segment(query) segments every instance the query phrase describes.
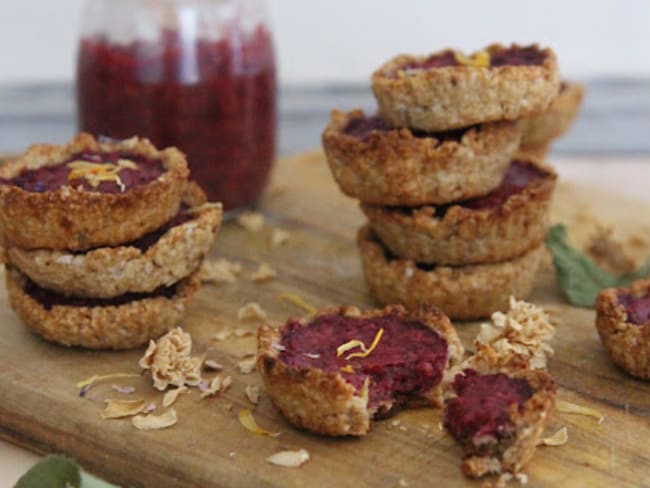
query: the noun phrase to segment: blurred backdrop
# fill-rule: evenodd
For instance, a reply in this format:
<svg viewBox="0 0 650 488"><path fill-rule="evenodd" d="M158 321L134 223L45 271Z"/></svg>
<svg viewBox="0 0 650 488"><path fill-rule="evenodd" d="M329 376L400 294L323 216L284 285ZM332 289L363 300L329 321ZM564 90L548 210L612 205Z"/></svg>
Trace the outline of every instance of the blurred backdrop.
<svg viewBox="0 0 650 488"><path fill-rule="evenodd" d="M366 81L371 71L387 58L398 52L426 53L444 46L475 50L492 41L529 43L535 41L552 46L559 55L561 68L568 76L586 78L605 76L650 76L650 0L540 0L536 1L506 0L478 1L432 0L269 0L275 35L282 83L321 83L325 81ZM32 81L72 80L80 11L83 0L3 0L1 10L0 47L0 83Z"/></svg>

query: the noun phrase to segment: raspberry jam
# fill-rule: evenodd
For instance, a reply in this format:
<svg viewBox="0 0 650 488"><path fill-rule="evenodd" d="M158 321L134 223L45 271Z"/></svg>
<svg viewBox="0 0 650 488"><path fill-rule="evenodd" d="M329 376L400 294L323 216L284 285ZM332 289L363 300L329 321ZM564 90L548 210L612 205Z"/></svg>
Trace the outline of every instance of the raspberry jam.
<svg viewBox="0 0 650 488"><path fill-rule="evenodd" d="M15 177L9 180L0 180L1 183L14 185L26 191L39 193L49 191L55 191L63 186L80 187L87 191L92 191L100 193L119 193L127 190L153 181L163 174L164 168L161 161L151 159L141 155L114 152L112 153L81 153L74 155L67 160L55 165L25 170ZM71 168L67 164L76 161L85 161L98 164L114 164L123 159L136 163L137 168L124 168L118 172L122 187L113 181L102 181L98 186L94 187L85 178L78 178L70 179Z"/></svg>
<svg viewBox="0 0 650 488"><path fill-rule="evenodd" d="M351 119L343 129L343 133L363 142L367 140L371 134L385 132L393 130L409 130L412 136L418 138L436 138L441 143L448 141L460 142L464 134L472 128L476 127L479 131L481 126L474 126L442 132L433 133L412 129L396 129L391 127L382 119L378 115L367 117L360 117Z"/></svg>
<svg viewBox="0 0 650 488"><path fill-rule="evenodd" d="M618 300L625 310L627 314L627 322L636 325L643 325L650 322L650 292L642 296L636 296L630 293L620 293L618 296Z"/></svg>
<svg viewBox="0 0 650 488"><path fill-rule="evenodd" d="M276 112L276 75L271 34L262 24L248 34L238 33L216 40L185 36L174 30L164 29L158 41L136 40L121 45L100 34L87 36L81 39L78 60L77 87L79 129L98 135L121 139L136 135L147 137L158 147L176 146L186 154L193 179L199 182L211 201L221 201L227 210L255 203L267 183L275 150Z"/></svg>
<svg viewBox="0 0 650 488"><path fill-rule="evenodd" d="M415 321L408 321L394 313L371 319L347 317L336 315L321 315L305 327L294 321L289 321L283 329L282 345L284 349L279 358L288 365L299 369L309 367L332 372L341 372L346 380L358 389L362 388L366 378L370 378L368 404L370 408L390 399L395 400L397 406L429 390L440 383L449 353L446 340L423 324ZM369 347L375 339L380 329L384 330L373 352L366 357L346 359L351 351L337 357L337 348L348 341L359 340ZM344 371L346 367L352 367L348 372Z"/></svg>
<svg viewBox="0 0 650 488"><path fill-rule="evenodd" d="M444 424L454 438L463 443L473 442L487 436L499 438L503 437L511 425L510 416L510 409L514 404L521 411L525 402L532 396L533 392L528 382L521 378L512 378L502 373L482 375L471 369L467 369L461 374L457 374L452 385L457 397L447 403L447 408L444 420Z"/></svg>

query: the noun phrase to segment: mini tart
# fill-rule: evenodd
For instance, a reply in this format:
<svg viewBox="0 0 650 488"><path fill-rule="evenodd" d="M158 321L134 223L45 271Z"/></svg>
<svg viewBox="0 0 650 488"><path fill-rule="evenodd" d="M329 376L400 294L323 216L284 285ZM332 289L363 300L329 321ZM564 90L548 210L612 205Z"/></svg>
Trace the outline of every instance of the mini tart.
<svg viewBox="0 0 650 488"><path fill-rule="evenodd" d="M110 349L119 350L135 348L147 344L149 340L157 338L178 324L184 315L186 305L200 286L198 279L193 275L183 280L172 287L156 291L150 294L129 294L107 300L70 298L40 288L14 268L7 267L6 282L10 304L26 326L47 340L66 346L79 346L90 349Z"/></svg>
<svg viewBox="0 0 650 488"><path fill-rule="evenodd" d="M355 307L345 306L320 312L315 315L298 320L290 320L279 330L263 324L258 331L258 367L267 392L275 405L292 424L317 433L331 436L362 435L368 433L372 418L386 417L399 408L409 405L427 405L442 406L443 380L448 369L461 362L463 349L455 330L447 317L434 307L422 307L409 313L402 306L389 306L383 309L363 312ZM349 353L361 350L353 347L337 357L337 347L355 338L361 340L372 352L365 358L348 358ZM317 334L317 342L304 351L299 346L309 343L308 333ZM348 364L355 370L350 373L343 371ZM372 349L371 342L377 341L376 348ZM315 355L312 350L317 348L320 352ZM403 388L398 395L395 388Z"/></svg>
<svg viewBox="0 0 650 488"><path fill-rule="evenodd" d="M361 208L369 220L369 224L393 255L423 263L432 263L446 265L461 265L495 263L519 256L538 246L545 236L549 219L549 209L557 176L551 168L532 161L514 161L499 187L485 197L443 206L425 206L413 208L391 207L362 204Z"/></svg>
<svg viewBox="0 0 650 488"><path fill-rule="evenodd" d="M193 206L193 195L186 191L183 203L189 208L182 208L176 216L161 228L131 243L115 247L104 247L80 253L42 249L26 250L10 245L6 249L7 260L41 287L67 295L81 297L110 298L129 293L149 293L161 287L170 286L196 271L214 243L221 223L222 213L221 204ZM192 189L206 199L199 187L192 183Z"/></svg>
<svg viewBox="0 0 650 488"><path fill-rule="evenodd" d="M449 133L431 134L413 131L409 129L390 129L378 116L366 117L360 109L347 113L333 111L330 122L323 134L322 141L330 168L342 191L347 195L365 202L386 205L403 205L407 206L444 203L486 194L498 185L518 147L520 139L520 129L515 122L497 122L480 125Z"/></svg>
<svg viewBox="0 0 650 488"><path fill-rule="evenodd" d="M547 144L552 140L567 132L575 119L583 98L584 89L581 84L562 82L559 94L547 110L521 120L523 135L521 141L522 148L537 147Z"/></svg>
<svg viewBox="0 0 650 488"><path fill-rule="evenodd" d="M374 232L366 225L358 232L358 242L365 279L370 292L380 304L399 303L412 310L424 304L435 305L452 319L467 320L489 317L493 312L508 310L510 295L520 299L525 299L533 289L535 276L543 256L545 246L541 244L521 256L508 261L492 264L482 264L457 267L450 267L419 264L412 260L395 258L389 254Z"/></svg>
<svg viewBox="0 0 650 488"><path fill-rule="evenodd" d="M633 283L630 288L606 289L600 292L596 302L596 325L600 338L612 361L633 376L643 379L650 379L650 280L640 280Z"/></svg>
<svg viewBox="0 0 650 488"><path fill-rule="evenodd" d="M443 131L498 120L515 120L528 115L546 110L558 94L560 82L556 57L551 49L542 49L535 45L525 47L513 45L508 48L494 43L485 49L490 58L488 68L459 63L454 51L448 50L421 57L409 55L399 55L380 67L372 76L372 86L379 108L380 115L389 125L427 131Z"/></svg>
<svg viewBox="0 0 650 488"><path fill-rule="evenodd" d="M159 151L148 140L135 138L122 141L100 142L89 134L81 133L65 146L45 145L34 145L21 157L0 167L0 229L5 240L24 249L46 248L60 250L82 250L103 246L113 246L132 241L160 227L178 212L188 173L185 156L174 147ZM127 187L125 191L110 192L88 187L83 178L72 181L74 187L66 183L54 185L55 189L40 191L26 191L14 182L27 172L56 167L79 158L80 154L91 154L94 158L116 153L122 158L143 158L151 162L159 161L162 166L161 174L151 181ZM46 170L44 177L50 177ZM121 170L120 174L131 170Z"/></svg>
<svg viewBox="0 0 650 488"><path fill-rule="evenodd" d="M518 473L532 457L539 442L555 402L556 390L553 379L548 373L537 370L523 370L507 373L478 373L473 370L467 370L457 376L449 389L456 393L447 402L444 419L444 425L451 435L462 445L464 452L462 468L466 476L479 477L489 474L498 474L503 472ZM522 389L520 400L512 403L507 408L503 402L504 390L499 391L499 396L495 396L496 384L503 385L504 381L512 388ZM468 427L457 419L462 416L469 418L472 423L479 424L479 416L482 424ZM500 427L489 433L488 422L494 422ZM492 408L492 415L486 413ZM484 382L482 389L479 382ZM468 406L471 401L475 406Z"/></svg>

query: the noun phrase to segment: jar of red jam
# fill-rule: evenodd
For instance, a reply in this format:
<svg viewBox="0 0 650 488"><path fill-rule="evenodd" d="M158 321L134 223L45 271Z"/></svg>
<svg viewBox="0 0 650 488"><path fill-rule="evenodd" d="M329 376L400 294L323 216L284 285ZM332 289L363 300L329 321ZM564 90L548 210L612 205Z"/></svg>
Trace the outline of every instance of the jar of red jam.
<svg viewBox="0 0 650 488"><path fill-rule="evenodd" d="M276 116L276 75L273 45L264 0L87 0L83 16L77 71L78 124L81 130L98 135L121 139L137 135L147 137L158 147L175 146L187 154L192 178L200 183L212 201L222 201L227 210L254 204L267 183L275 150Z"/></svg>

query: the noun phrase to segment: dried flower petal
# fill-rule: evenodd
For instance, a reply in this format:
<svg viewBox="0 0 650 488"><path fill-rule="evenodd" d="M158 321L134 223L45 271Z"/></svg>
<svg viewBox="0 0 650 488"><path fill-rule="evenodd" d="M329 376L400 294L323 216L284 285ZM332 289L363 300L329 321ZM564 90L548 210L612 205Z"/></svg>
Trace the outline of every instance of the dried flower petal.
<svg viewBox="0 0 650 488"><path fill-rule="evenodd" d="M264 226L264 216L258 212L242 212L237 218L237 223L243 227L247 230L251 232L258 232L262 230Z"/></svg>
<svg viewBox="0 0 650 488"><path fill-rule="evenodd" d="M132 418L132 423L137 429L144 430L154 430L167 428L177 423L178 420L176 410L172 408L160 415L139 415Z"/></svg>
<svg viewBox="0 0 650 488"><path fill-rule="evenodd" d="M156 406L155 403L151 402L152 403L147 404L143 411L143 413L145 413L147 414L152 412L156 410Z"/></svg>
<svg viewBox="0 0 650 488"><path fill-rule="evenodd" d="M156 341L151 340L147 350L138 363L143 369L151 371L154 387L161 391L171 385L179 387L186 385L197 386L201 380L201 367L202 359L198 357L190 357L192 345L191 336L178 327L166 334Z"/></svg>
<svg viewBox="0 0 650 488"><path fill-rule="evenodd" d="M129 395L135 392L135 387L131 386L125 386L113 384L111 387L112 390L122 394Z"/></svg>
<svg viewBox="0 0 650 488"><path fill-rule="evenodd" d="M278 452L267 458L267 462L279 466L293 468L299 467L310 459L309 453L304 448L297 451L293 451L287 450Z"/></svg>
<svg viewBox="0 0 650 488"><path fill-rule="evenodd" d="M266 320L267 316L265 311L261 307L260 305L254 302L250 302L245 305L239 309L238 314L238 320L242 321L247 320Z"/></svg>
<svg viewBox="0 0 650 488"><path fill-rule="evenodd" d="M299 296L295 294L291 293L282 293L279 298L284 301L288 302L304 310L310 314L315 314L317 311L317 309L306 302Z"/></svg>
<svg viewBox="0 0 650 488"><path fill-rule="evenodd" d="M238 417L241 424L248 430L253 433L258 435L276 437L280 435L280 432L274 433L258 426L253 416L251 411L248 409L243 409L239 411Z"/></svg>
<svg viewBox="0 0 650 488"><path fill-rule="evenodd" d="M199 271L198 276L199 280L204 283L221 284L225 284L234 283L242 271L242 267L240 263L230 261L223 258L213 260L208 260L204 261Z"/></svg>
<svg viewBox="0 0 650 488"><path fill-rule="evenodd" d="M543 446L562 446L568 442L568 432L566 427L563 427L550 437L544 438L540 441L538 445Z"/></svg>
<svg viewBox="0 0 650 488"><path fill-rule="evenodd" d="M245 391L247 398L252 404L256 405L259 403L260 395L260 391L259 386L255 385L248 385L245 390Z"/></svg>
<svg viewBox="0 0 650 488"><path fill-rule="evenodd" d="M256 271L251 274L251 280L257 283L262 283L270 281L277 277L277 273L269 264L265 263L261 263Z"/></svg>
<svg viewBox="0 0 650 488"><path fill-rule="evenodd" d="M144 410L145 406L145 400L121 400L107 399L105 401L106 405L101 415L102 419L117 419L136 415Z"/></svg>
<svg viewBox="0 0 650 488"><path fill-rule="evenodd" d="M285 244L290 239L290 234L286 231L278 228L274 228L271 233L270 240L272 247L278 247Z"/></svg>
<svg viewBox="0 0 650 488"><path fill-rule="evenodd" d="M579 405L566 401L558 399L556 402L556 410L563 413L576 414L584 415L593 417L597 419L600 425L604 420L604 416L597 411L589 407Z"/></svg>
<svg viewBox="0 0 650 488"><path fill-rule="evenodd" d="M221 364L213 360L206 360L203 365L205 369L212 371L218 371L222 370L224 366Z"/></svg>
<svg viewBox="0 0 650 488"><path fill-rule="evenodd" d="M256 365L256 358L257 357L254 356L243 359L236 364L241 374L248 374L252 373L255 369Z"/></svg>
<svg viewBox="0 0 650 488"><path fill-rule="evenodd" d="M182 394L188 391L188 388L185 386L180 386L182 387L170 390L166 392L163 398L162 403L163 408L166 408L172 405L176 401L180 394Z"/></svg>
<svg viewBox="0 0 650 488"><path fill-rule="evenodd" d="M137 377L141 376L139 374L121 373L114 373L116 374L100 375L95 375L85 380L79 382L75 385L80 391L79 395L83 397L91 388L102 382L118 378Z"/></svg>
<svg viewBox="0 0 650 488"><path fill-rule="evenodd" d="M215 377L208 383L203 381L199 386L201 393L201 398L203 399L212 396L221 391L225 391L230 385L232 380L230 376L224 377L220 375Z"/></svg>

